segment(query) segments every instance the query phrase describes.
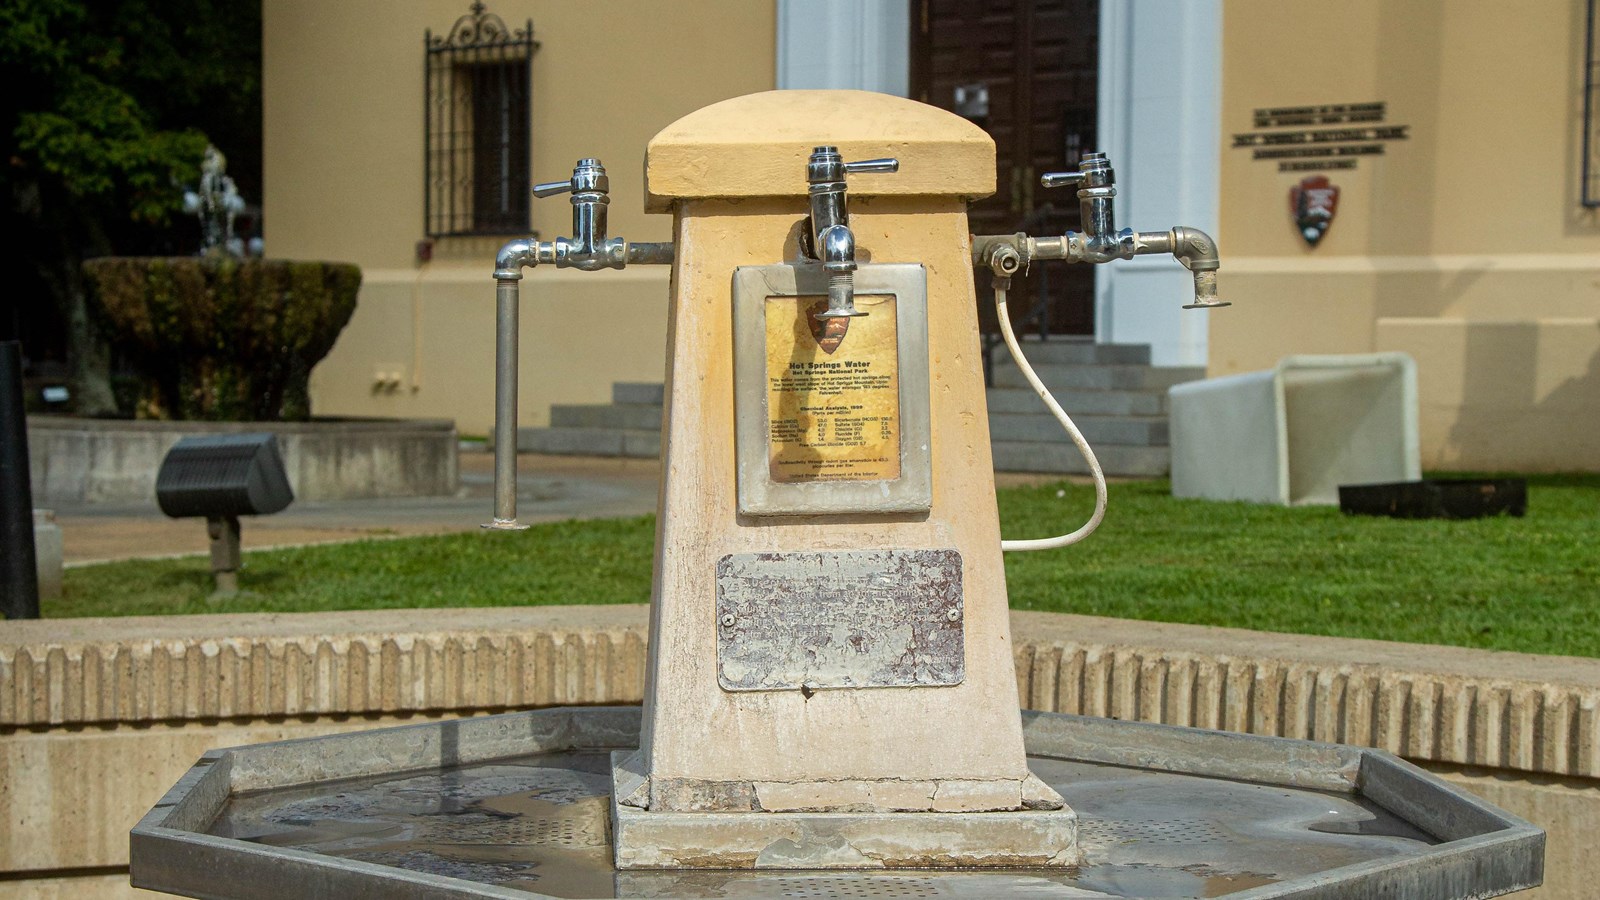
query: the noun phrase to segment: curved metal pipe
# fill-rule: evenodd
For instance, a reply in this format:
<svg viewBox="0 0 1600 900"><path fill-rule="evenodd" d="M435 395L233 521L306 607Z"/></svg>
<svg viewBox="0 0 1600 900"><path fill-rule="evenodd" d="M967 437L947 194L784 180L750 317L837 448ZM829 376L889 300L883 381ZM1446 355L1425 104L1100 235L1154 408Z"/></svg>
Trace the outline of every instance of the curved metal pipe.
<svg viewBox="0 0 1600 900"><path fill-rule="evenodd" d="M1195 271L1216 271L1220 265L1218 249L1215 240L1199 229L1185 226L1175 226L1171 231L1175 245L1171 252L1185 267Z"/></svg>
<svg viewBox="0 0 1600 900"><path fill-rule="evenodd" d="M506 243L496 254L494 278L502 281L507 280L514 281L522 279L521 268L537 264L537 245L530 239L517 239Z"/></svg>
<svg viewBox="0 0 1600 900"><path fill-rule="evenodd" d="M545 243L529 239L515 239L500 247L495 260L496 300L495 414L493 448L495 456L494 519L482 527L495 530L518 530L528 527L517 522L517 445L520 283L523 268L546 264L589 271L605 268L621 268L628 264L643 265L672 264L676 246L670 242L646 242L630 243L621 238L606 239L584 250L580 243L562 237ZM604 216L590 220L603 228Z"/></svg>
<svg viewBox="0 0 1600 900"><path fill-rule="evenodd" d="M1137 255L1169 254L1193 273L1194 301L1183 308L1216 308L1232 305L1217 298L1217 272L1221 265L1216 241L1202 230L1187 226L1176 226L1168 231L1134 232L1126 229L1113 234L1093 235L1071 231L1061 236L1033 238L1023 233L1008 235L975 235L972 239L973 264L990 268L998 275L1009 275L1020 269L1025 269L1035 260L1064 260L1070 262L1104 263L1117 259L1130 259Z"/></svg>
<svg viewBox="0 0 1600 900"><path fill-rule="evenodd" d="M1143 232L1135 235L1136 253L1168 253L1192 273L1194 285L1194 303L1184 305L1185 309L1226 307L1232 303L1217 299L1217 272L1221 265L1215 240L1202 230L1187 226L1176 226L1167 232Z"/></svg>

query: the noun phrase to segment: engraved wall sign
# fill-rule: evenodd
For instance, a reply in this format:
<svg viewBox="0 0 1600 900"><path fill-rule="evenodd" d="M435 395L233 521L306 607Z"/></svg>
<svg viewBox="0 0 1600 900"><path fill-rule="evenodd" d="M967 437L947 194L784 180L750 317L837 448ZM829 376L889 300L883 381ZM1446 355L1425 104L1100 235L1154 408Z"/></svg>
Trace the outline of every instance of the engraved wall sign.
<svg viewBox="0 0 1600 900"><path fill-rule="evenodd" d="M1232 148L1250 149L1252 160L1274 162L1279 172L1343 170L1356 169L1359 159L1382 156L1391 142L1408 140L1409 125L1386 124L1387 104L1382 102L1313 105L1254 109L1251 130L1234 134Z"/></svg>
<svg viewBox="0 0 1600 900"><path fill-rule="evenodd" d="M961 684L965 675L961 554L952 549L732 554L721 558L715 570L719 684L730 691L929 686Z"/></svg>
<svg viewBox="0 0 1600 900"><path fill-rule="evenodd" d="M855 319L816 320L815 314L827 308L825 297L772 297L766 303L767 407L770 478L779 483L886 480L900 476L900 423L898 389L898 341L894 297L858 297L855 306L869 315Z"/></svg>
<svg viewBox="0 0 1600 900"><path fill-rule="evenodd" d="M926 270L916 264L864 264L855 272L856 304L867 316L821 323L813 315L826 306L827 275L821 264L803 264L738 267L733 275L736 442L739 511L744 515L777 516L924 512L932 508Z"/></svg>
<svg viewBox="0 0 1600 900"><path fill-rule="evenodd" d="M1339 188L1331 183L1325 175L1314 175L1302 179L1300 183L1290 189L1290 208L1296 228L1309 246L1315 248L1330 226L1337 211Z"/></svg>

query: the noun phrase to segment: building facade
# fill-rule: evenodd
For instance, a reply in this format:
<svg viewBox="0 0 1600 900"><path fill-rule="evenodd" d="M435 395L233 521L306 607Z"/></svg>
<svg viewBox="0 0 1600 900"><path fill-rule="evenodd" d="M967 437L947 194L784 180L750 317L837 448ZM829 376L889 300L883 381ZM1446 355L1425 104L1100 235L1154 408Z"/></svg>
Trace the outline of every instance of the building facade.
<svg viewBox="0 0 1600 900"><path fill-rule="evenodd" d="M981 87L997 141L1022 128L1050 135L998 179L1019 219L1041 202L1026 186L1055 143L1089 140L1112 155L1119 179L1119 225L1148 230L1188 224L1216 233L1223 253L1222 293L1236 305L1213 314L1178 311L1189 278L1168 259L1144 258L1094 269L1089 326L1099 341L1149 343L1159 364L1204 364L1212 376L1266 368L1287 354L1404 350L1418 361L1423 466L1450 469L1600 470L1600 223L1583 190L1591 0L1549 0L1509 16L1492 0L1321 3L1307 0L1025 0L974 5L932 0L656 3L624 0L595 11L538 0L498 0L486 10L514 32L531 20L536 47L527 63L526 105L509 108L472 76L476 101L442 115L436 99L463 91L462 75L430 81L423 35L446 36L471 9L458 0L398 4L267 0L264 7L265 209L271 255L356 261L366 274L357 314L311 382L318 414L455 418L464 433L487 433L492 421L492 256L506 236L492 228L442 228L429 216L454 198L476 221L498 194L438 170L441 158L477 174L517 158L532 182L563 179L579 157L600 156L611 174L611 234L644 241L670 239L670 218L643 214L643 150L652 134L681 115L724 98L779 87L850 87L906 94L977 117L968 104ZM521 421L542 425L552 403L604 402L614 381L659 381L664 367L667 272L649 268L600 273L531 269L524 283ZM1051 108L1049 80L1086 46L1093 54L1093 107ZM559 196L512 209L545 238L570 233L570 208ZM447 145L450 133L491 134L474 152ZM1031 98L1031 119L1005 124L1004 114Z"/></svg>
<svg viewBox="0 0 1600 900"><path fill-rule="evenodd" d="M1227 291L1237 308L1211 318L1208 368L1214 375L1265 368L1285 354L1404 351L1417 361L1423 467L1447 469L1600 470L1600 217L1583 203L1585 108L1590 0L1556 0L1532 4L1513 17L1489 0L1444 0L1400 4L1369 0L1327 4L1228 0L1223 29L1222 241ZM1309 246L1290 219L1290 190L1318 174L1338 189L1336 215L1315 248ZM1366 105L1365 120L1306 124L1273 118L1274 110ZM1341 156L1294 157L1307 144L1264 144L1260 135L1331 132ZM1348 109L1327 118L1363 116Z"/></svg>
<svg viewBox="0 0 1600 900"><path fill-rule="evenodd" d="M264 209L272 224L268 254L281 257L334 259L360 264L364 278L357 313L312 377L313 404L318 415L454 418L463 434L486 434L493 421L494 255L509 236L492 222L477 235L471 222L444 223L446 234L429 237L428 208L470 203L473 188L457 188L485 162L462 150L478 112L458 81L442 86L456 108L441 114L440 85L428 85L425 35L447 41L477 24L466 0L389 3L372 0L267 0L263 7ZM775 11L770 4L715 0L685 6L630 0L595 7L533 0L498 0L482 11L514 34L531 20L536 47L528 61L526 183L567 179L576 159L598 156L608 168L611 186L610 234L638 241L671 240L671 217L643 214L643 149L653 133L685 114L715 101L773 88ZM526 272L523 291L521 409L524 424L543 424L552 402L603 402L613 381L660 381L663 373L668 274L663 266L593 273L543 267ZM531 227L546 239L571 233L571 206L559 196L531 201ZM455 65L466 70L503 61L488 50L484 61L464 58Z"/></svg>

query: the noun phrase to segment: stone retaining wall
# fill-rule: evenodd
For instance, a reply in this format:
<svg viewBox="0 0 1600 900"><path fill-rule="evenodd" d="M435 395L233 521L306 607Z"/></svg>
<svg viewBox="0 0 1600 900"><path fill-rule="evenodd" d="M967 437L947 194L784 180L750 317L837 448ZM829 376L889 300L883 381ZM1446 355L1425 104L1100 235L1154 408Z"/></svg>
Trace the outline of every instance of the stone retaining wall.
<svg viewBox="0 0 1600 900"><path fill-rule="evenodd" d="M325 420L291 423L249 422L235 423L98 420L51 416L30 416L27 421L32 488L35 505L43 507L74 506L89 503L136 503L154 505L156 475L167 451L183 437L203 434L269 432L276 433L288 478L298 501L454 495L458 482L458 441L454 423L448 420Z"/></svg>
<svg viewBox="0 0 1600 900"><path fill-rule="evenodd" d="M0 638L0 869L25 896L133 894L117 884L126 861L126 830L206 748L373 727L402 721L551 705L640 702L644 687L647 612L641 605L58 620L8 623ZM1021 703L1037 709L1383 747L1418 762L1551 830L1543 897L1587 897L1600 865L1580 844L1582 830L1600 826L1599 661L1035 613L1013 615Z"/></svg>

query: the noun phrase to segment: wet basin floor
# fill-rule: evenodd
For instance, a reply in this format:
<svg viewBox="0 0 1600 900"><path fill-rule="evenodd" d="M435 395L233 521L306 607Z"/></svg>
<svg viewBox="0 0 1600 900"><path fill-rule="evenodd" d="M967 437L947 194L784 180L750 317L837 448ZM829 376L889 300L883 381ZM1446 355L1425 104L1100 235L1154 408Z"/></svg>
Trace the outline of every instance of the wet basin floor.
<svg viewBox="0 0 1600 900"><path fill-rule="evenodd" d="M1015 869L830 872L701 870L693 871L616 871L609 841L610 750L533 754L451 769L325 783L231 798L208 830L212 834L563 898L630 897L888 898L996 896L1190 898L1216 897L1348 865L1419 855L1435 840L1358 796L1031 756L1032 771L1059 791L1079 816L1084 865L1068 870Z"/></svg>

